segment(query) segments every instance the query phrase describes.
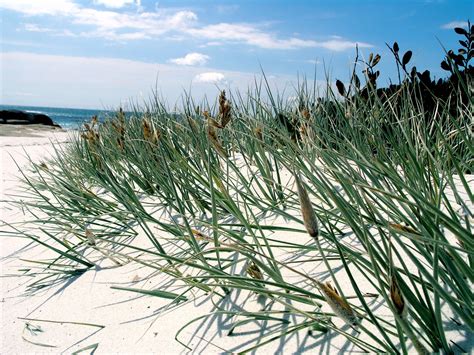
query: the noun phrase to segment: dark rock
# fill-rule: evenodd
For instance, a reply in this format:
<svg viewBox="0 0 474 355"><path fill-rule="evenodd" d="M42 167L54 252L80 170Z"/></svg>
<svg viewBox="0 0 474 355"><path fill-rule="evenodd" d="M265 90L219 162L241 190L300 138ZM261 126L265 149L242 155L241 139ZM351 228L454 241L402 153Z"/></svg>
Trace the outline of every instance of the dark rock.
<svg viewBox="0 0 474 355"><path fill-rule="evenodd" d="M57 127L61 127L55 123L48 115L28 112L17 110L0 110L0 123L7 124L40 124Z"/></svg>

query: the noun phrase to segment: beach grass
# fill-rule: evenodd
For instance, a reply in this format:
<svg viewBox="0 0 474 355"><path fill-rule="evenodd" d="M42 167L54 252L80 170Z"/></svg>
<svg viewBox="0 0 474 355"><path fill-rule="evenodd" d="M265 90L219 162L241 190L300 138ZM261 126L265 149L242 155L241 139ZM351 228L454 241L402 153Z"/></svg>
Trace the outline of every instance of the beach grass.
<svg viewBox="0 0 474 355"><path fill-rule="evenodd" d="M230 337L249 322L258 321L264 334L258 342L239 348L239 352L251 351L295 332L309 331L313 334L338 333L359 350L374 352L469 352L446 335L454 322L472 336L474 327L472 286L474 277L472 225L474 194L471 175L474 161L473 127L474 107L468 82L458 87L458 93L448 101L436 100L436 110L427 109L415 91L420 87L403 81L395 95L383 98L371 89L363 98L355 82L351 82L352 97L338 87L345 98L332 91L330 84L323 99L305 82L296 89L293 102L270 90L265 78L246 94L223 92L212 105L195 102L186 95L181 113L172 112L156 98L127 114L120 110L100 122L95 118L65 146L58 147L56 156L47 162L31 162L31 171L22 170L26 189L20 205L33 216L27 224L10 225L9 234L30 238L48 251L50 257L32 261L31 273L35 275L28 287L32 292L99 267L120 267L131 262L150 271L167 274L175 281L169 289L113 286L122 291L169 299L170 307L203 294L223 299L237 293L263 296L266 304L259 310L215 308L214 313L236 317ZM183 330L203 318L183 320ZM467 105L459 98L464 92L470 99ZM186 345L178 332L176 340Z"/></svg>

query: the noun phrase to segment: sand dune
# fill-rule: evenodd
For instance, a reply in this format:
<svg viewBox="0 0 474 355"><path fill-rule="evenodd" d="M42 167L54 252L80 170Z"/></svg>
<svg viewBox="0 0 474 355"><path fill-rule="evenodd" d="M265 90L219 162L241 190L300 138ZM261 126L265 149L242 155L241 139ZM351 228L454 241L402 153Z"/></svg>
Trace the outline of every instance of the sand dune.
<svg viewBox="0 0 474 355"><path fill-rule="evenodd" d="M271 321L264 329L255 322L248 323L235 330L232 336L227 335L238 318L227 316L224 312L216 313L216 306L223 310L250 309L257 310L272 302L253 293L234 292L222 300L199 292L195 298L176 304L170 304L169 300L124 291L111 287L128 287L160 289L179 293L180 289L164 274L150 274L150 269L129 262L119 267L109 260L80 275L39 290L29 288L33 280L31 276L22 276L25 269L40 267L30 261L44 259L48 254L28 239L2 237L0 241L1 261L1 298L2 327L0 348L4 354L43 352L71 352L83 349L87 352L97 348L98 353L151 353L170 354L192 352L212 353L237 352L256 344L271 326ZM69 140L68 133L59 133L38 131L25 137L0 137L1 161L1 219L13 225L28 218L19 207L8 204L5 200L18 200L23 196L18 167L23 168L31 161L40 163L56 152L51 142L56 142L57 147L64 147ZM358 352L362 351L348 342L346 338L334 332L312 335L305 330L284 337L261 348L258 353L283 352L287 353L316 352L321 353ZM450 339L472 349L463 329L454 327L449 332ZM179 338L189 349L173 339L175 335L187 322L213 312L211 316L200 319L182 332ZM320 262L308 267L307 272L324 276L324 264ZM344 331L356 336L357 331L344 324L343 320L335 319L335 323ZM367 297L371 305L382 304L384 300ZM369 293L373 291L369 285L363 284L358 286ZM343 272L337 272L343 285L347 281ZM381 307L379 314L389 316L389 312ZM275 233L274 238L287 237L281 233ZM445 309L445 315L449 316L451 310ZM282 249L280 258L287 257ZM285 221L273 221L273 223L285 223Z"/></svg>

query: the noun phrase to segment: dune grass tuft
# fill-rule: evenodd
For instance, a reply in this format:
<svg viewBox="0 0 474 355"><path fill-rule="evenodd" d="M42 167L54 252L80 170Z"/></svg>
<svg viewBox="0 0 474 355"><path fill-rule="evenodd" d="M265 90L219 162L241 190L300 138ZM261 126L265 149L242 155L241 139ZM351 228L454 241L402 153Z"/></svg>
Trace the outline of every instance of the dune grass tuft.
<svg viewBox="0 0 474 355"><path fill-rule="evenodd" d="M406 70L411 56L406 54L397 62L406 73L396 92L383 94L375 89L379 56L373 56L366 64L366 87L355 76L348 86L339 81L336 86L341 98L329 88L323 98L305 82L295 90L300 102L288 101L270 90L265 79L246 94L222 92L211 108L206 101L196 105L188 96L181 113L170 112L157 98L127 114L122 110L100 122L96 118L46 165L32 162L32 172L23 171L29 198L20 203L35 216L28 227L12 225L5 234L27 237L48 251L49 259L33 261L31 290L47 287L99 265L134 263L150 271L148 275L165 274L173 278L173 291L119 286L114 288L183 303L201 294L221 298L256 294L270 301L260 310L250 309L223 310L216 307L215 313L235 318L232 332L251 321L273 322L262 338L244 343L237 351L251 351L295 332L333 332L346 338L357 350L390 353L422 351L453 353L463 347L449 337L454 320L472 338L474 325L472 209L474 198L471 172L474 164L472 77L460 74L456 90L447 102L432 96L435 110L425 108L423 98L416 91L424 84ZM358 328L353 334L338 319ZM455 63L448 60L452 73L456 73ZM202 317L183 325L189 326Z"/></svg>

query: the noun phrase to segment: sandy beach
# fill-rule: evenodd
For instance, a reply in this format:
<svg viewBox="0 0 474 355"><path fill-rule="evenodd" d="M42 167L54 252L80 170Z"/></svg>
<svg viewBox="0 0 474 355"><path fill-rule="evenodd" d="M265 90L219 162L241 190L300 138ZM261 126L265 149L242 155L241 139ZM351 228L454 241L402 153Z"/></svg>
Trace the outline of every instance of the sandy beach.
<svg viewBox="0 0 474 355"><path fill-rule="evenodd" d="M186 353L190 351L173 338L181 327L193 319L215 311L214 303L227 310L245 305L255 309L261 308L261 299L251 292L245 297L235 294L223 301L202 294L188 302L170 306L168 300L115 290L111 286L149 287L153 281L155 288L170 289L171 278L160 275L150 275L148 269L133 265L127 265L117 268L96 268L66 282L60 282L55 286L32 292L27 290L32 278L22 276L25 268L36 267L29 260L38 260L45 257L44 249L32 245L31 241L19 238L2 237L0 241L1 259L1 301L2 327L0 348L4 354L49 352L54 353L64 352L69 353L85 348L98 346L97 353L148 353L171 354ZM16 200L22 195L18 169L27 167L30 159L34 162L43 162L54 153L52 142L59 147L68 143L70 133L35 130L31 127L12 136L5 135L0 137L1 161L1 220L14 224L28 219L19 208L9 205L5 200ZM243 327L232 336L227 335L235 319L222 315L214 315L199 321L181 334L180 339L196 353L224 353L228 351L236 351L258 340L262 331L253 324ZM315 338L305 333L275 342L262 349L260 353L317 351L330 353L353 348L343 338L331 335Z"/></svg>
<svg viewBox="0 0 474 355"><path fill-rule="evenodd" d="M474 354L474 25L466 14L472 13L472 1L377 1L340 2L204 1L159 2L155 0L0 0L2 43L0 57L0 354L360 354Z"/></svg>
<svg viewBox="0 0 474 355"><path fill-rule="evenodd" d="M222 300L202 293L197 293L196 297L184 302L172 304L166 299L117 290L111 287L151 288L179 292L170 277L134 263L125 263L119 267L111 263L99 265L79 276L56 282L54 286L33 290L29 286L35 278L26 269L43 267L30 261L43 259L48 255L40 246L33 246L30 240L3 236L1 240L1 301L2 327L0 348L4 354L29 353L69 353L83 349L87 353L95 349L100 353L158 353L162 354L197 353L218 353L237 352L259 342L266 329L256 322L250 322L240 327L230 337L229 332L237 320L235 316L227 316L223 311L240 309L260 309L270 302L251 292L234 292ZM24 169L30 160L36 163L44 161L54 154L53 143L58 147L65 147L70 140L69 133L29 129L10 136L0 136L1 162L1 220L13 225L32 217L26 216L18 206L13 206L4 201L23 199L18 167ZM259 349L258 354L315 352L329 354L345 352L357 353L362 351L348 342L346 338L333 332L313 335L305 330L284 337ZM472 340L466 339L464 329L453 326L449 332L450 338L466 348L472 348ZM173 337L186 322L204 316L182 332L179 338L188 348L177 342ZM300 266L313 274L323 272L325 268L321 261L309 267ZM344 330L356 335L356 331L335 318L334 322ZM371 305L383 304L381 298L369 299ZM342 284L349 283L342 271L339 275ZM369 293L373 291L370 286L363 284L359 286ZM288 238L284 233L276 232L274 238ZM450 309L446 308L445 314L449 317ZM284 224L283 220L272 223ZM222 313L215 313L218 307ZM382 310L380 314L388 313ZM213 312L211 316L203 317Z"/></svg>
<svg viewBox="0 0 474 355"><path fill-rule="evenodd" d="M50 136L53 137L59 133L65 133L66 131L60 127L50 126L39 124L0 124L0 137L11 137L28 138L35 137L42 138Z"/></svg>
<svg viewBox="0 0 474 355"><path fill-rule="evenodd" d="M69 353L85 348L98 346L97 353L148 353L171 354L186 353L190 351L176 341L174 336L188 321L215 311L214 303L218 302L219 307L229 310L244 306L256 310L262 307L262 299L251 293L244 295L232 295L223 301L202 294L188 302L170 306L167 300L111 289L112 286L148 287L152 281L155 288L172 289L171 278L159 275L150 275L146 269L133 265L127 265L117 268L97 268L55 286L33 292L27 291L31 277L22 277L24 268L35 267L29 260L45 258L44 250L25 239L1 237L1 301L2 327L0 348L4 354L48 352L55 353L64 352ZM1 187L1 220L14 224L28 219L20 209L9 205L5 200L16 200L22 193L18 167L27 168L30 159L34 162L44 161L54 153L53 145L64 146L69 140L69 133L30 129L0 137L0 145L2 162ZM243 327L232 336L226 336L235 320L225 315L214 315L199 321L181 334L181 340L196 353L224 353L238 350L257 341L263 333L254 323ZM344 338L330 334L315 339L306 332L272 343L258 353L319 351L325 353L354 349Z"/></svg>

